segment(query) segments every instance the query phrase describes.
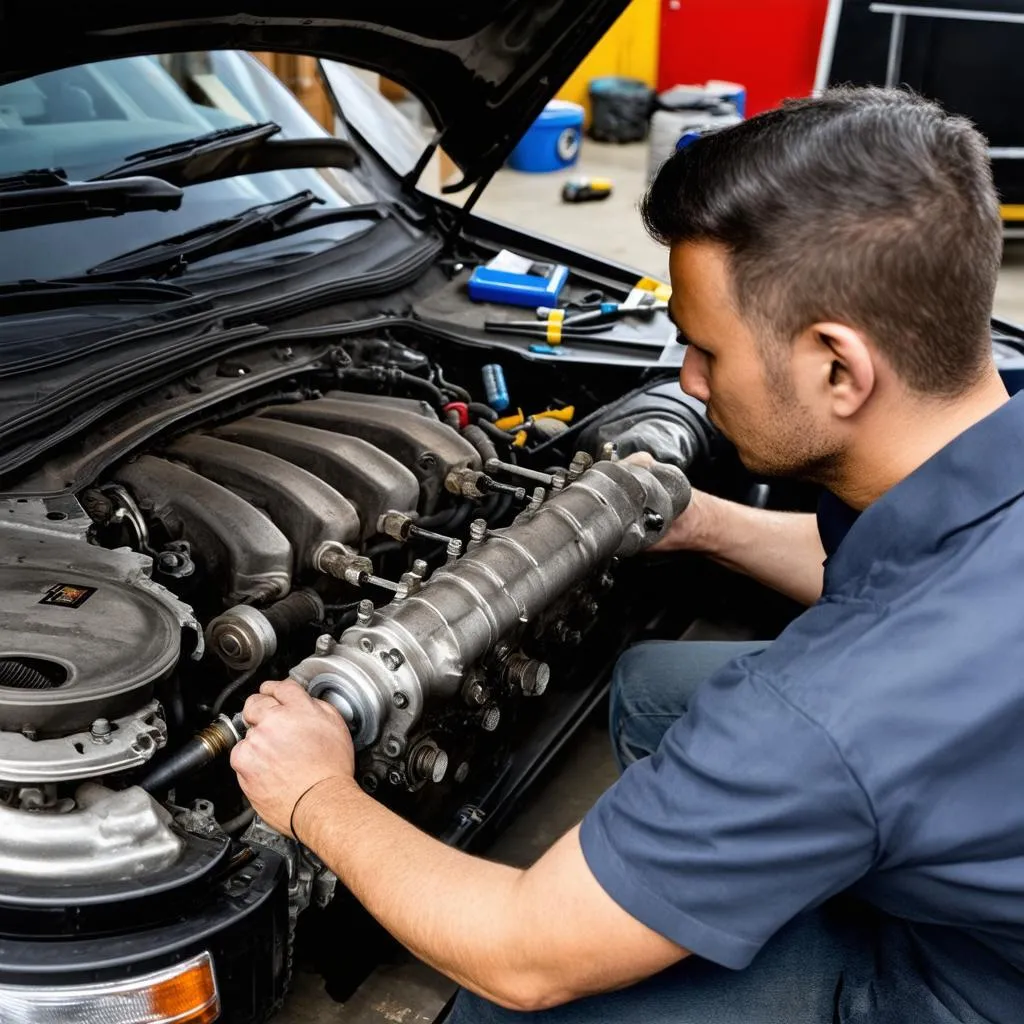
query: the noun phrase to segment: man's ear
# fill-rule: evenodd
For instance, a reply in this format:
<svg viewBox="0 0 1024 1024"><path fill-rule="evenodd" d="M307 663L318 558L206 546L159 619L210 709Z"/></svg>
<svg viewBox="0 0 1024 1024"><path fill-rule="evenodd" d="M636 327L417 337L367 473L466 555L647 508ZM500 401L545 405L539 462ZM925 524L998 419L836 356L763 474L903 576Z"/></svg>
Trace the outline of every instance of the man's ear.
<svg viewBox="0 0 1024 1024"><path fill-rule="evenodd" d="M855 415L874 391L876 384L875 354L861 333L847 325L823 322L812 325L803 336L805 355L813 366L823 393L835 415L845 418Z"/></svg>

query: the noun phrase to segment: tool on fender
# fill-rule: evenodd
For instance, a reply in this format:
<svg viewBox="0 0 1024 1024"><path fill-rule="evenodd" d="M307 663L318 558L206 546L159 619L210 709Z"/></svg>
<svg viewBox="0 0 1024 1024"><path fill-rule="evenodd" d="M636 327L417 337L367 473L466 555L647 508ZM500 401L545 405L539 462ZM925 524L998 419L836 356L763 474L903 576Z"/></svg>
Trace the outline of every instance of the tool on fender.
<svg viewBox="0 0 1024 1024"><path fill-rule="evenodd" d="M566 181L562 188L561 197L564 202L577 203L604 200L612 194L613 184L610 179L598 177L578 177Z"/></svg>

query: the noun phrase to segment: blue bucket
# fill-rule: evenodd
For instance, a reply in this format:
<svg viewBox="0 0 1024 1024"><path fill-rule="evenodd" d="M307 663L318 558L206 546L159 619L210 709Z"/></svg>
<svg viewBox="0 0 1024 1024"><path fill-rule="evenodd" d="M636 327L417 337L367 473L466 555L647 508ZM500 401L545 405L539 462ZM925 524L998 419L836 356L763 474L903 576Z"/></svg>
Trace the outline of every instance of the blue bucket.
<svg viewBox="0 0 1024 1024"><path fill-rule="evenodd" d="M577 104L560 100L551 100L508 157L508 165L515 169L526 172L543 172L556 171L574 165L578 158L581 142L584 117L583 107Z"/></svg>

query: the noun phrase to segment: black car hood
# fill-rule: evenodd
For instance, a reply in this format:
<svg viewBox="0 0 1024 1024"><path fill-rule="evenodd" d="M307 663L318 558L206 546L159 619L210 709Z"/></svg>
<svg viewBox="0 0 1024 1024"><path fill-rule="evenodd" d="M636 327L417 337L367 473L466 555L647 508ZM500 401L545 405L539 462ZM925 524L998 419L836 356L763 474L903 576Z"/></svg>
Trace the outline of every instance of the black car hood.
<svg viewBox="0 0 1024 1024"><path fill-rule="evenodd" d="M466 185L496 170L544 105L621 12L629 0L453 0L443 3L384 0L253 0L243 5L215 0L117 0L54 6L37 0L5 0L0 5L0 83L75 64L140 54L225 49L292 52L339 60L374 70L408 87L425 103L442 135L440 146L461 167Z"/></svg>

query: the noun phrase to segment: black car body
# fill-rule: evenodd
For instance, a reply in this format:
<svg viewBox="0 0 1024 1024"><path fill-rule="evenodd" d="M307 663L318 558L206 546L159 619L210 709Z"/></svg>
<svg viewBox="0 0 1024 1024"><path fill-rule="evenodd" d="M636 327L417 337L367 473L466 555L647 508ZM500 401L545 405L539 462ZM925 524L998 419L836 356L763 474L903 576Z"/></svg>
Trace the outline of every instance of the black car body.
<svg viewBox="0 0 1024 1024"><path fill-rule="evenodd" d="M286 4L103 3L62 12L62 32L50 34L44 5L6 2L0 25L0 1017L49 1022L73 1005L82 1019L157 1019L256 1021L271 1016L286 991L297 943L308 939L340 992L385 953L368 921L314 856L253 818L226 763L243 697L262 680L292 674L341 710L357 735L361 784L417 824L461 848L485 842L585 715L601 703L615 657L635 639L678 636L700 618L728 618L771 636L796 610L755 585L696 561L631 555L658 536L685 501L683 477L738 500L810 508L812 492L752 479L675 380L682 353L664 310L565 335L559 348L507 325L534 311L470 302L465 285L471 270L507 248L535 263L569 265L564 301L654 290L637 272L495 223L415 188L431 149L344 62L388 74L421 96L467 188L481 189L543 105L625 4L623 1L424 5ZM339 135L325 134L248 50L317 54L337 105ZM994 347L1012 389L1024 380L1024 332L995 324ZM615 455L649 448L674 469L657 476L616 463Z"/></svg>

